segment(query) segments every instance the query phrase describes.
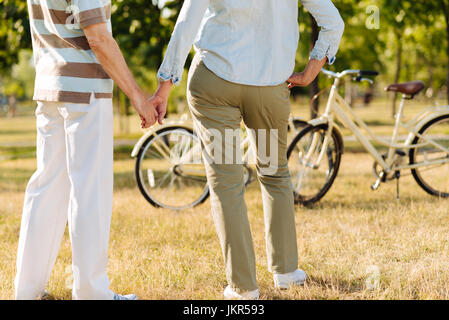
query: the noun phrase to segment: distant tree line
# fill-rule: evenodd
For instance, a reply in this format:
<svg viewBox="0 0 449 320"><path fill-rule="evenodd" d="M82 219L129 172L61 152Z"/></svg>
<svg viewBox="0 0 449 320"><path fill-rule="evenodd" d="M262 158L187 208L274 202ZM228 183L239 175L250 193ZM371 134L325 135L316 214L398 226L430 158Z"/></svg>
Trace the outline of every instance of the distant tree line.
<svg viewBox="0 0 449 320"><path fill-rule="evenodd" d="M449 96L449 0L422 1L418 0L335 0L334 3L340 11L346 23L346 28L339 55L332 69L337 70L352 68L376 69L381 72L381 79L387 82L412 80L418 78L426 82L428 89L428 97L443 91ZM139 0L112 0L112 19L114 35L133 69L143 79L148 77L148 72L156 70L160 64L183 1ZM26 0L0 0L0 74L8 74L12 66L17 63L20 49L31 47ZM297 70L303 68L307 62L309 52L317 34L318 29L310 15L300 5L299 10L299 19L301 38L297 56ZM328 80L321 79L311 87L311 94L316 93L320 83ZM298 92L308 93L304 88Z"/></svg>

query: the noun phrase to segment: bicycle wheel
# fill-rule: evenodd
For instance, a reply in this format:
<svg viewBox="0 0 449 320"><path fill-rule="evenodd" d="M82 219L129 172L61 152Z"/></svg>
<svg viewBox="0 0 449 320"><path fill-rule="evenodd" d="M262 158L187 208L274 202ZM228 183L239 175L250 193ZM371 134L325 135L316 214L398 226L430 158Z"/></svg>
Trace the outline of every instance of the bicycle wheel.
<svg viewBox="0 0 449 320"><path fill-rule="evenodd" d="M413 176L417 183L429 194L445 198L449 196L449 154L433 145L428 143L420 147L409 150L409 156L410 164L417 164L427 162L435 162L427 166L418 167L411 170ZM411 144L418 144L427 142L423 138L431 139L433 141L449 150L449 115L443 115L426 123L418 132L422 137L416 136Z"/></svg>
<svg viewBox="0 0 449 320"><path fill-rule="evenodd" d="M155 207L161 207L176 210L180 210L193 207L205 201L209 195L209 190L207 182L205 170L201 157L201 149L199 140L192 130L175 126L162 129L158 131L147 139L141 148L136 159L135 172L138 185L141 192L147 201Z"/></svg>
<svg viewBox="0 0 449 320"><path fill-rule="evenodd" d="M289 147L287 155L289 162L289 166L294 192L295 203L299 204L308 205L312 204L320 200L328 191L332 185L338 172L341 160L341 156L343 149L343 142L339 133L334 129L330 137L326 150L322 152L323 146L328 130L328 126L324 124L317 126L309 126L303 129L295 138Z"/></svg>

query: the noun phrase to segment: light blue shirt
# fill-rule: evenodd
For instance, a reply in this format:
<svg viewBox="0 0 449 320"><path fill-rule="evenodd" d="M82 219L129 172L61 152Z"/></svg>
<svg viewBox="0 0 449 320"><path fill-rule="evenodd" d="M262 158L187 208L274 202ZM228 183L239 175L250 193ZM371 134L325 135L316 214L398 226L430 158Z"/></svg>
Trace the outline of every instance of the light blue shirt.
<svg viewBox="0 0 449 320"><path fill-rule="evenodd" d="M186 0L180 13L162 64L158 72L158 78L162 81L172 80L176 85L182 77L185 63L193 43L195 49L207 67L218 76L225 80L241 84L259 86L271 86L278 85L286 81L294 71L296 53L299 39L298 16L298 0ZM327 57L330 64L334 62L344 29L344 23L338 11L331 0L299 0L314 17L321 28L318 39L309 58L321 60Z"/></svg>

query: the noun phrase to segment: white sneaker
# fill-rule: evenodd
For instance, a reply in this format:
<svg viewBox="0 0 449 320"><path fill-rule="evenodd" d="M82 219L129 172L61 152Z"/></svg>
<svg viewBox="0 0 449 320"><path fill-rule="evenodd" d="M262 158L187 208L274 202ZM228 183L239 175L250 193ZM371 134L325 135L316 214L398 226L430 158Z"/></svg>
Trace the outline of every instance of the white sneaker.
<svg viewBox="0 0 449 320"><path fill-rule="evenodd" d="M302 270L298 269L293 272L285 274L274 274L273 279L274 277L274 282L275 288L282 289L288 289L292 286L294 286L303 285L307 278L307 277L306 273Z"/></svg>
<svg viewBox="0 0 449 320"><path fill-rule="evenodd" d="M248 291L246 292L238 293L234 290L228 285L225 289L224 292L224 299L227 300L258 300L259 298L259 290Z"/></svg>
<svg viewBox="0 0 449 320"><path fill-rule="evenodd" d="M132 294L125 295L115 294L113 300L138 300L138 297L136 295Z"/></svg>

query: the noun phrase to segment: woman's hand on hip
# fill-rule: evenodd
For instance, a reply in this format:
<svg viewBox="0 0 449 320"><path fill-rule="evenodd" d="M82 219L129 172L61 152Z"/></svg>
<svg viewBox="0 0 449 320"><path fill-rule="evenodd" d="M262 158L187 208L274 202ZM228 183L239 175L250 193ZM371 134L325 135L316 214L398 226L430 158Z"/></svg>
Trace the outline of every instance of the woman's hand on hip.
<svg viewBox="0 0 449 320"><path fill-rule="evenodd" d="M313 82L320 72L327 60L327 58L321 59L323 60L310 59L304 71L299 73L294 72L287 81L290 89L297 86L302 87L308 86Z"/></svg>

